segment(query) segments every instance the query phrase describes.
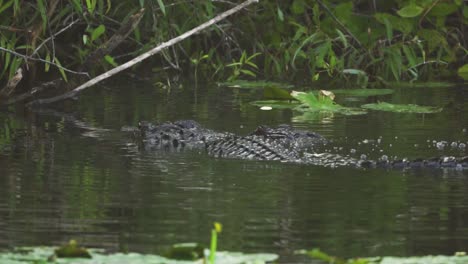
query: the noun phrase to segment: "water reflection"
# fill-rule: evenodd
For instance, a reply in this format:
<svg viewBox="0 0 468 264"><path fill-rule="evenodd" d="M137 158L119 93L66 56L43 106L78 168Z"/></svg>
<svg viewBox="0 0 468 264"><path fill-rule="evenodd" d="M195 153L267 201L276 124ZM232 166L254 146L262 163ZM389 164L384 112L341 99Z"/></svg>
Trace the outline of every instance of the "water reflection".
<svg viewBox="0 0 468 264"><path fill-rule="evenodd" d="M145 252L157 252L164 246L178 242L197 241L207 243L212 222L219 221L225 226L219 241L221 248L230 250L278 252L286 256L296 249L318 247L341 256L438 254L464 250L468 240L468 199L467 172L450 170L361 170L345 168L333 169L284 163L213 159L198 150L184 151L177 153L140 151L129 133L120 132L121 126L136 125L139 120L161 121L193 118L210 128L246 134L260 124L272 125L297 121L294 126L317 131L333 140L330 151L348 154L355 148L357 155L364 153L373 158L383 154L413 157L429 157L443 153L466 155L466 149L437 149L431 141L468 142L463 130L468 127L468 120L461 118L460 109L466 114L467 103L450 90L421 90L427 103L442 104L454 100L458 110L431 115L407 115L373 112L365 116L338 116L305 122L294 118L296 114L288 110L263 112L248 104L252 96L214 87L199 90L196 101L190 89L159 90L134 83L115 89L97 90L84 96L80 102L77 113L61 114L51 111L21 115L1 114L0 143L0 247L37 244L58 244L73 238L89 246ZM399 91L394 99L407 100Z"/></svg>

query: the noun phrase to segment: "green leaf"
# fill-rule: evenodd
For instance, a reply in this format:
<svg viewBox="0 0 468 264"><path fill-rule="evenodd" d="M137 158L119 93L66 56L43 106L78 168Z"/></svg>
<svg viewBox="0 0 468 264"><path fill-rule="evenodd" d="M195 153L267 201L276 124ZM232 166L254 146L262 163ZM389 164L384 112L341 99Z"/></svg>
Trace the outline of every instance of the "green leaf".
<svg viewBox="0 0 468 264"><path fill-rule="evenodd" d="M93 11L93 4L92 6L91 0L86 0L86 4L87 8L90 13L93 13L94 9Z"/></svg>
<svg viewBox="0 0 468 264"><path fill-rule="evenodd" d="M104 57L105 61L109 63L111 65L115 67L119 66L118 65L114 60L114 58L113 57L109 55L105 55Z"/></svg>
<svg viewBox="0 0 468 264"><path fill-rule="evenodd" d="M415 17L421 14L424 9L421 7L414 4L410 4L397 11L397 14L404 18L408 18Z"/></svg>
<svg viewBox="0 0 468 264"><path fill-rule="evenodd" d="M85 46L88 42L88 35L84 34L82 37L83 43Z"/></svg>
<svg viewBox="0 0 468 264"><path fill-rule="evenodd" d="M58 68L59 71L66 83L67 81L68 83L68 79L66 74L63 68ZM54 61L57 65L62 66L60 62L57 57L54 57Z"/></svg>
<svg viewBox="0 0 468 264"><path fill-rule="evenodd" d="M47 17L46 12L45 5L43 0L37 0L37 4L42 21L42 25L43 31L45 31L47 27L46 28L47 21Z"/></svg>
<svg viewBox="0 0 468 264"><path fill-rule="evenodd" d="M343 44L345 49L348 47L348 43L345 35L338 29L336 29L336 31L339 37Z"/></svg>
<svg viewBox="0 0 468 264"><path fill-rule="evenodd" d="M83 14L83 10L81 5L81 1L79 0L73 0L72 3L73 1L73 5L75 9L80 13L78 14Z"/></svg>
<svg viewBox="0 0 468 264"><path fill-rule="evenodd" d="M377 21L385 25L385 19L387 19L390 23L393 28L394 29L400 31L405 34L409 34L413 29L414 28L413 21L410 19L401 18L385 13L377 13L374 15Z"/></svg>
<svg viewBox="0 0 468 264"><path fill-rule="evenodd" d="M10 7L13 3L13 0L10 0L10 1L6 3L2 6L0 6L0 14L5 10Z"/></svg>
<svg viewBox="0 0 468 264"><path fill-rule="evenodd" d="M294 14L303 14L305 11L305 4L304 0L294 0L292 4L291 9Z"/></svg>
<svg viewBox="0 0 468 264"><path fill-rule="evenodd" d="M51 59L49 51L46 55L46 56L45 60L50 63L45 63L45 72L48 72L50 68L50 65Z"/></svg>
<svg viewBox="0 0 468 264"><path fill-rule="evenodd" d="M393 29L391 24L388 18L384 16L383 20L386 30L387 38L390 42L393 38Z"/></svg>
<svg viewBox="0 0 468 264"><path fill-rule="evenodd" d="M165 17L166 15L166 11L165 6L162 0L157 0L159 6L161 10L164 15Z"/></svg>
<svg viewBox="0 0 468 264"><path fill-rule="evenodd" d="M253 72L249 70L245 69L242 69L239 71L245 74L253 77L256 77L256 74Z"/></svg>
<svg viewBox="0 0 468 264"><path fill-rule="evenodd" d="M459 68L457 72L459 76L463 78L464 80L468 80L468 64L467 64L463 65L463 66Z"/></svg>
<svg viewBox="0 0 468 264"><path fill-rule="evenodd" d="M360 75L367 76L367 73L361 70L357 69L344 69L342 72L342 73L356 75Z"/></svg>
<svg viewBox="0 0 468 264"><path fill-rule="evenodd" d="M105 31L105 26L101 24L102 25L100 25L92 31L91 36L91 40L93 41L99 38Z"/></svg>
<svg viewBox="0 0 468 264"><path fill-rule="evenodd" d="M284 20L284 15L282 11L279 7L277 7L277 11L278 19L283 22Z"/></svg>
<svg viewBox="0 0 468 264"><path fill-rule="evenodd" d="M458 6L454 4L444 3L438 3L432 8L428 14L429 16L444 17L445 17L453 13L458 10Z"/></svg>

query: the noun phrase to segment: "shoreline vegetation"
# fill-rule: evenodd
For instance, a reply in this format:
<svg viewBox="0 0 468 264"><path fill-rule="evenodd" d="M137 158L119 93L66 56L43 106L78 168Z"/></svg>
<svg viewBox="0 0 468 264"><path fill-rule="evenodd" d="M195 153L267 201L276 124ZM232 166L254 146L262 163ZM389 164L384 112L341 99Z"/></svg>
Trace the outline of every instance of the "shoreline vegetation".
<svg viewBox="0 0 468 264"><path fill-rule="evenodd" d="M230 81L261 78L292 83L304 83L350 84L364 88L385 86L389 82L411 82L437 80L461 81L468 78L467 50L468 22L468 8L462 0L444 1L415 0L407 1L393 0L378 4L374 1L291 0L278 2L250 0L244 1L182 1L175 3L167 1L123 1L117 2L100 0L74 1L57 0L26 3L16 0L0 2L0 15L4 18L0 23L0 104L48 103L75 97L78 92L129 67L133 72L157 74L162 81L176 74L191 76L196 80L213 81ZM135 64L149 57L153 58L142 66Z"/></svg>

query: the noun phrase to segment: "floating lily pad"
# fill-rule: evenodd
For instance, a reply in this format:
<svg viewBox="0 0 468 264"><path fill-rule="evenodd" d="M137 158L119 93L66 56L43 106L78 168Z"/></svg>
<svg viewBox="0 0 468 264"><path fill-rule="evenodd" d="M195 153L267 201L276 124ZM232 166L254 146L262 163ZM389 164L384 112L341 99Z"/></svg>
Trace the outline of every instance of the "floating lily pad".
<svg viewBox="0 0 468 264"><path fill-rule="evenodd" d="M357 115L366 114L367 112L361 109L357 108L344 107L336 103L330 98L326 96L317 96L312 92L307 93L292 91L291 95L303 104L295 108L295 110L306 112L333 112L342 114L347 115Z"/></svg>
<svg viewBox="0 0 468 264"><path fill-rule="evenodd" d="M439 107L421 106L413 104L406 104L408 105L400 104L394 104L383 102L378 102L380 103L366 104L361 106L362 108L380 111L384 111L402 113L434 113L441 112L443 108Z"/></svg>
<svg viewBox="0 0 468 264"><path fill-rule="evenodd" d="M372 96L387 95L391 94L395 91L392 89L338 89L336 90L332 90L333 93L338 94L357 97L367 97Z"/></svg>
<svg viewBox="0 0 468 264"><path fill-rule="evenodd" d="M265 81L257 81L239 80L238 80L230 82L218 83L219 86L231 87L232 88L253 89L260 89L266 87L279 87L285 89L289 89L293 88L293 85L289 84L273 82Z"/></svg>
<svg viewBox="0 0 468 264"><path fill-rule="evenodd" d="M298 101L294 100L295 101L289 100L291 101L283 100L259 100L261 101L256 101L249 103L251 104L260 107L272 107L272 109L292 109L300 105L300 104Z"/></svg>
<svg viewBox="0 0 468 264"><path fill-rule="evenodd" d="M29 248L19 248L12 252L0 253L0 263L9 264L24 264L39 263L43 264L50 263L49 261L53 259L53 263L66 264L100 264L104 263L109 264L120 264L124 263L129 264L145 264L149 263L154 264L198 264L203 263L202 259L192 261L180 260L175 260L156 255L133 253L128 253L104 254L99 250L90 250L92 257L91 259L82 258L78 259L74 258L62 258L50 259L50 257L54 255L55 247L31 247ZM231 264L256 263L260 264L276 260L279 257L275 254L259 253L261 254L246 254L234 252L226 252L216 252L216 263Z"/></svg>

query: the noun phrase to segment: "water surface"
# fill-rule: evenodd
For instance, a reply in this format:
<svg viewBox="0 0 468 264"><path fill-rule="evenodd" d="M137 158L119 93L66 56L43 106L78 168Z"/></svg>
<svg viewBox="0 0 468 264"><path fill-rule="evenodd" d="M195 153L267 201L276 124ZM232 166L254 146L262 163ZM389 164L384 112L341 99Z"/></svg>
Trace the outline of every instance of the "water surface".
<svg viewBox="0 0 468 264"><path fill-rule="evenodd" d="M316 131L333 141L327 150L347 154L356 149L356 156L364 154L374 159L384 155L413 158L438 156L442 154L467 155L468 150L448 147L441 150L434 145L443 141L468 144L467 87L399 89L393 95L363 99L355 98L340 99L343 104L358 105L379 100L397 103L411 103L445 107L443 112L436 114L401 114L374 112L361 116L345 116L337 114L323 114L305 118L299 113L288 110L261 111L248 103L258 98L258 93L207 86L193 87L187 84L169 89L156 88L148 82L118 80L85 92L73 112L46 109L30 113L17 108L0 114L0 248L25 245L57 245L74 238L87 246L152 253L174 243L193 241L207 243L213 221L223 222L224 229L220 236L220 249L250 252L275 252L287 257L296 249L319 247L330 253L343 256L446 254L467 250L468 240L468 172L452 170L398 170L338 168L334 169L307 165L239 160L214 159L199 151L184 151L175 153L143 151L138 148L130 135L120 132L120 127L136 125L141 119L156 122L181 119L193 119L212 129L247 134L260 124L275 125L286 123L298 128Z"/></svg>

